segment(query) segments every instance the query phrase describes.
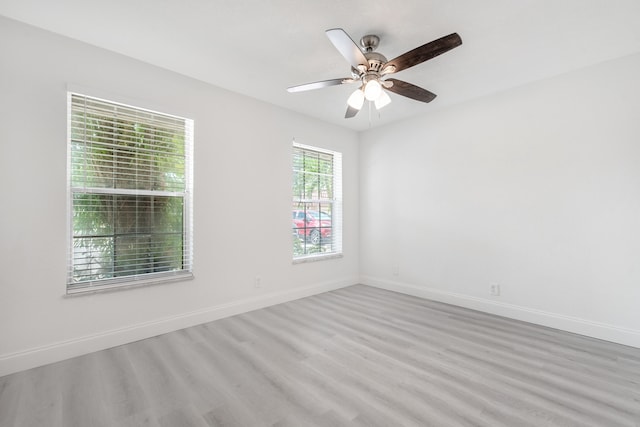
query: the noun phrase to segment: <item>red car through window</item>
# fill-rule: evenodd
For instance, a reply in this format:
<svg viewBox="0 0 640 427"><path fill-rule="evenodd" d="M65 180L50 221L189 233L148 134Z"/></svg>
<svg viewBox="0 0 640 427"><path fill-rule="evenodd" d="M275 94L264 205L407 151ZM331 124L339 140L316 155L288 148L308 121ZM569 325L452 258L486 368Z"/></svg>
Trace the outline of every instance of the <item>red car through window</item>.
<svg viewBox="0 0 640 427"><path fill-rule="evenodd" d="M294 231L300 238L304 238L309 242L314 245L321 243L321 241L326 241L330 239L332 232L331 215L325 212L306 210L292 210L293 222L293 227Z"/></svg>

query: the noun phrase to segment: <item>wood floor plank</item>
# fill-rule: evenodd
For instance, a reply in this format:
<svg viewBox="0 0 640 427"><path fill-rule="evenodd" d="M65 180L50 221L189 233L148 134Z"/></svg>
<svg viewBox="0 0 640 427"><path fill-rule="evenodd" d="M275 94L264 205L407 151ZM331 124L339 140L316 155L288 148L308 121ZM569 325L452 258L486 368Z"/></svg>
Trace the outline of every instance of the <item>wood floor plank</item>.
<svg viewBox="0 0 640 427"><path fill-rule="evenodd" d="M147 426L271 426L365 426L610 427L640 427L640 349L633 348L367 286L357 285L232 317L0 378L0 427Z"/></svg>

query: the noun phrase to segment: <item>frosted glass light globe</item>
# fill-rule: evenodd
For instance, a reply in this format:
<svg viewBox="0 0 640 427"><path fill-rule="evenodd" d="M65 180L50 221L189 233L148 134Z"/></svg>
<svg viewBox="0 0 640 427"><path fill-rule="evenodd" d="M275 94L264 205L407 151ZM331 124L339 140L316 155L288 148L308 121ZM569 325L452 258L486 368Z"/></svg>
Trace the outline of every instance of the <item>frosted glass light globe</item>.
<svg viewBox="0 0 640 427"><path fill-rule="evenodd" d="M375 101L375 106L377 110L379 110L390 103L391 99L387 93L383 91L381 91L380 95Z"/></svg>
<svg viewBox="0 0 640 427"><path fill-rule="evenodd" d="M366 85L364 89L364 94L365 98L369 101L375 101L380 95L382 91L381 84L376 80L370 80Z"/></svg>
<svg viewBox="0 0 640 427"><path fill-rule="evenodd" d="M361 89L356 89L351 95L348 99L347 102L349 106L357 110L360 110L363 104L365 99L365 95Z"/></svg>

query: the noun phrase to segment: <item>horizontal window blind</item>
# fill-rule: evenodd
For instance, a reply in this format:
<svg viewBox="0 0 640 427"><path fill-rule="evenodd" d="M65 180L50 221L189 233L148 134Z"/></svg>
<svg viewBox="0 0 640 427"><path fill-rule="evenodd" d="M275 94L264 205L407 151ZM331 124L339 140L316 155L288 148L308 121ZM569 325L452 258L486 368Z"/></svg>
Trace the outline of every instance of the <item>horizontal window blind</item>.
<svg viewBox="0 0 640 427"><path fill-rule="evenodd" d="M192 274L192 168L193 120L186 119L73 93L69 93L69 138L70 236L68 292L82 291L136 283L170 280Z"/></svg>
<svg viewBox="0 0 640 427"><path fill-rule="evenodd" d="M342 252L342 153L294 143L292 160L293 184L292 216L293 222L293 249L294 259L313 258Z"/></svg>

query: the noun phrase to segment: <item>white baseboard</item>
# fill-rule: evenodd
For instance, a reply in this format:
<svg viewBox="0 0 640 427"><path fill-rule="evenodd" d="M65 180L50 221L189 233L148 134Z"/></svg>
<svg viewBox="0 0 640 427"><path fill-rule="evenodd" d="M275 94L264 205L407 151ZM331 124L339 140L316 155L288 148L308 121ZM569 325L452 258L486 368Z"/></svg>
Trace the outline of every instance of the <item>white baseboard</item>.
<svg viewBox="0 0 640 427"><path fill-rule="evenodd" d="M279 292L244 299L203 309L112 330L55 343L5 355L0 355L0 377L9 374L124 344L235 315L278 304L349 286L358 283L358 276L337 281L326 282Z"/></svg>
<svg viewBox="0 0 640 427"><path fill-rule="evenodd" d="M510 318L582 335L630 346L640 348L640 330L635 330L589 320L530 308L461 294L453 293L417 285L404 283L366 276L361 276L361 283L367 285L418 297L472 309L496 315Z"/></svg>

